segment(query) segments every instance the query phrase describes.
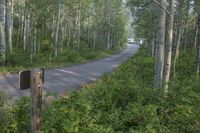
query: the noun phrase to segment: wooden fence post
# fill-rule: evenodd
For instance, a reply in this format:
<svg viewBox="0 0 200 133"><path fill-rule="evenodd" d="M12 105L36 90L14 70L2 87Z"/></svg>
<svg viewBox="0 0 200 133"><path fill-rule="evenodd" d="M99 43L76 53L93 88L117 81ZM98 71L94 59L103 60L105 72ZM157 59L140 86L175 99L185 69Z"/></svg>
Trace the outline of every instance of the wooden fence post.
<svg viewBox="0 0 200 133"><path fill-rule="evenodd" d="M40 123L41 119L40 117L42 106L42 97L43 81L43 70L41 69L34 69L32 70L31 71L31 80L30 84L31 88L30 86L31 102L31 133L40 133Z"/></svg>

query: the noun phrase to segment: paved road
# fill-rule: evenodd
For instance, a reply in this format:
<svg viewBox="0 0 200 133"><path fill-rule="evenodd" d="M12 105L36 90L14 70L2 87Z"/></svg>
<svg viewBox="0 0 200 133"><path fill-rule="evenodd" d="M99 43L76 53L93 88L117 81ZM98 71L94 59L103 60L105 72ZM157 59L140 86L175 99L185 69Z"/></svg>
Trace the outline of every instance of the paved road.
<svg viewBox="0 0 200 133"><path fill-rule="evenodd" d="M96 80L102 76L102 74L110 72L126 60L131 57L138 51L139 45L135 44L130 44L126 49L120 53L116 55L110 56L110 57L95 61L77 65L59 68L51 69L46 69L45 71L45 75L44 92L55 93L63 93L75 88L79 88L81 85L86 84L92 82ZM20 90L18 86L18 74L7 74L9 75L4 75L0 76L0 91L2 90L4 91L12 97L10 98L15 98L23 96L29 96L29 89L27 90Z"/></svg>

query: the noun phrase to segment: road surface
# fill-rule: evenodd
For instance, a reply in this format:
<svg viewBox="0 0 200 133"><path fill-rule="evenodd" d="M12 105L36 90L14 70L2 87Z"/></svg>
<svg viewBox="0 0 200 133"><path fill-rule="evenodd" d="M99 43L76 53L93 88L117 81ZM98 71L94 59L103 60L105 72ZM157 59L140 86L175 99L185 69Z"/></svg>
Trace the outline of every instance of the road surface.
<svg viewBox="0 0 200 133"><path fill-rule="evenodd" d="M121 52L121 53L99 60L77 65L59 68L51 69L45 69L45 74L44 93L65 93L73 89L78 88L84 84L90 83L100 78L103 74L111 72L113 70L126 60L133 56L138 50L139 49L139 45L135 44L129 44L126 49ZM5 92L13 99L18 98L24 96L29 96L30 94L30 89L25 90L21 90L19 89L18 78L18 74L9 74L5 75L0 75L0 91L4 91Z"/></svg>

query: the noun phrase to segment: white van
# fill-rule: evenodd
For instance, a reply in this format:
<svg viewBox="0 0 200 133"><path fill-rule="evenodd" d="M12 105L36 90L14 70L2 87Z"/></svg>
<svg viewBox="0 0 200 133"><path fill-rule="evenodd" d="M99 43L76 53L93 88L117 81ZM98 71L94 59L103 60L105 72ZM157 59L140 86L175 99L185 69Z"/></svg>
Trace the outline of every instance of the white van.
<svg viewBox="0 0 200 133"><path fill-rule="evenodd" d="M130 38L128 40L128 44L134 44L134 39Z"/></svg>

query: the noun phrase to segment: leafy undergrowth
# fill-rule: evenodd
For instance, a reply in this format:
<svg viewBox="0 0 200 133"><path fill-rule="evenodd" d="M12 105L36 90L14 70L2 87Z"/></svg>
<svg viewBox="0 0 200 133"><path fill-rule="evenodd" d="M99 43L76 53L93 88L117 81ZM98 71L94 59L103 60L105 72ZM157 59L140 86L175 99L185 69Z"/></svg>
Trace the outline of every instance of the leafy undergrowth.
<svg viewBox="0 0 200 133"><path fill-rule="evenodd" d="M77 92L71 92L68 96L55 100L50 106L44 105L42 115L42 133L72 133L76 132L85 133L126 133L128 132L133 133L138 132L176 133L183 132L192 133L196 133L200 132L200 90L199 92L200 81L196 79L196 77L179 74L179 78L176 80L176 84L171 84L169 90L169 95L167 99L163 99L159 89L153 89L152 85L154 69L154 58L147 57L145 50L140 50L140 52L134 57L119 67L113 74L104 76L103 79L92 85L87 86L84 90ZM0 120L0 131L23 132L29 131L29 98L24 98L17 103L14 107L10 107L5 103L1 103ZM179 66L184 65L186 60L183 59L182 63L180 59ZM183 73L184 69L178 72Z"/></svg>

